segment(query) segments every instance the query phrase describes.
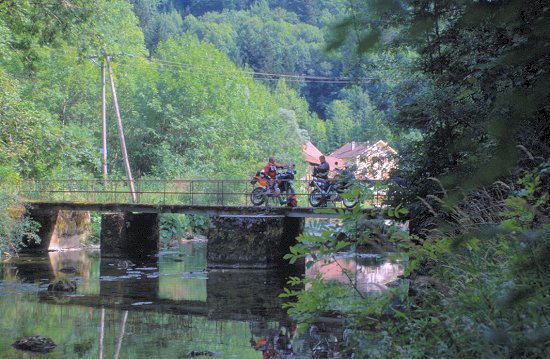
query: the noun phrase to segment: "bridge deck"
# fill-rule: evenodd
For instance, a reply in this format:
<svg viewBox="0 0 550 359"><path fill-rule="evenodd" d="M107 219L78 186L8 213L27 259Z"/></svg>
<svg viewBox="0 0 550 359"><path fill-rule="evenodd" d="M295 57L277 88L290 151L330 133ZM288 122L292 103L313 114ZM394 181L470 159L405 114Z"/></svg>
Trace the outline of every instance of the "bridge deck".
<svg viewBox="0 0 550 359"><path fill-rule="evenodd" d="M329 202L328 208L309 208L308 197L312 189L307 180L293 180L293 187L298 199L298 207L272 206L273 202L278 203L278 198L268 198L269 205L253 206L250 201L250 194L255 186L246 180L147 180L141 179L134 182L134 191L130 191L127 181L117 180L58 180L26 181L18 190L22 201L42 210L48 209L111 212L166 213L201 214L212 216L273 216L327 218L334 218L350 210L343 208L340 202ZM365 213L373 215L380 211L380 205L385 194L384 184L373 181L358 181L356 185L371 193L369 202L363 205L370 208L360 209Z"/></svg>
<svg viewBox="0 0 550 359"><path fill-rule="evenodd" d="M299 207L280 207L258 206L241 206L197 205L175 204L164 205L162 204L140 204L118 203L102 203L68 202L27 201L33 208L45 211L52 210L62 210L104 212L126 212L149 213L166 213L197 214L213 216L265 217L291 217L314 218L338 218L341 214L352 211L348 209L331 207L325 208ZM363 213L373 216L380 212L380 208L364 208L360 209Z"/></svg>

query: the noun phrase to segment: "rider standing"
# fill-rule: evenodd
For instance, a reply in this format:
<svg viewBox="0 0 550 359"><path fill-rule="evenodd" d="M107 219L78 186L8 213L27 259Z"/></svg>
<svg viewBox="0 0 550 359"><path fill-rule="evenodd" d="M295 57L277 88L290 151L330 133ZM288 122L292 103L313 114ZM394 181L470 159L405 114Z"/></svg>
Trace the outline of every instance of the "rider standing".
<svg viewBox="0 0 550 359"><path fill-rule="evenodd" d="M321 178L327 180L330 169L330 165L329 164L326 160L324 154L319 157L320 164L314 168L314 172L313 173L317 178Z"/></svg>
<svg viewBox="0 0 550 359"><path fill-rule="evenodd" d="M313 174L316 177L325 180L325 187L322 189L325 190L328 183L328 175L330 171L330 166L328 162L327 163L324 154L319 157L320 164L318 166L314 167Z"/></svg>
<svg viewBox="0 0 550 359"><path fill-rule="evenodd" d="M269 157L268 162L264 167L264 172L265 176L269 179L269 189L275 192L277 192L278 188L277 189L276 183L277 169L279 168L283 168L284 166L282 164L276 163L274 158L273 157Z"/></svg>

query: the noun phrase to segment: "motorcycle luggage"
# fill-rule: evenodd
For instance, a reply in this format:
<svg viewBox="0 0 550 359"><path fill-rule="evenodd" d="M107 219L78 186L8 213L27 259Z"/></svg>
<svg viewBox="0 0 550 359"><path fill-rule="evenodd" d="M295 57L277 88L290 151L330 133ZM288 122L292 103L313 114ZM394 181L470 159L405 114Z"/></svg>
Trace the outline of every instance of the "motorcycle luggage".
<svg viewBox="0 0 550 359"><path fill-rule="evenodd" d="M287 204L288 207L296 207L297 205L297 200L296 193L295 195L294 193L289 196Z"/></svg>

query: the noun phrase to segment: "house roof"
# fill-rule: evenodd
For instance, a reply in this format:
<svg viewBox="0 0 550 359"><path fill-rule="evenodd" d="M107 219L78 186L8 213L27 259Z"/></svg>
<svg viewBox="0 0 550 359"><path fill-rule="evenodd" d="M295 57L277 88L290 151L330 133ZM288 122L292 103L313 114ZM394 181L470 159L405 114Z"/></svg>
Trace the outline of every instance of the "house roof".
<svg viewBox="0 0 550 359"><path fill-rule="evenodd" d="M368 142L352 142L345 144L333 152L330 156L332 156L347 160L351 159L377 149L384 149L395 155L397 152L384 141L380 140L370 146Z"/></svg>
<svg viewBox="0 0 550 359"><path fill-rule="evenodd" d="M303 146L304 157L307 162L312 165L320 165L319 156L323 155L321 151L314 146L309 140ZM325 155L325 160L329 163L331 170L337 167L336 163L338 163L338 166L341 166L344 162L342 159L331 155L329 156Z"/></svg>
<svg viewBox="0 0 550 359"><path fill-rule="evenodd" d="M374 150L375 146L376 147L381 150L386 150L394 155L398 154L397 153L397 151L387 144L385 141L379 140L368 148L367 150L369 151Z"/></svg>
<svg viewBox="0 0 550 359"><path fill-rule="evenodd" d="M357 142L353 141L345 144L329 155L335 157L345 159L349 159L354 158L360 155L367 149L368 143L366 142Z"/></svg>
<svg viewBox="0 0 550 359"><path fill-rule="evenodd" d="M309 141L307 141L303 146L303 151L305 159L308 163L313 164L318 164L320 163L318 158L323 154Z"/></svg>

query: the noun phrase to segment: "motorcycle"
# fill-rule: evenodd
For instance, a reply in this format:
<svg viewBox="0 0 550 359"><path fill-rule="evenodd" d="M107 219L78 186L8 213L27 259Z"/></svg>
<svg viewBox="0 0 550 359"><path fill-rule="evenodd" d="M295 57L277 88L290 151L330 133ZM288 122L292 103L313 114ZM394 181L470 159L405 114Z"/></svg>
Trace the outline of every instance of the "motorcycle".
<svg viewBox="0 0 550 359"><path fill-rule="evenodd" d="M326 207L328 202L331 201L335 203L341 201L346 208L352 208L356 206L358 202L358 198L350 198L347 196L341 197L340 194L343 193L351 187L351 182L349 178L336 180L334 179L325 179L317 177L313 177L310 186L315 188L310 194L308 199L311 206L316 207Z"/></svg>
<svg viewBox="0 0 550 359"><path fill-rule="evenodd" d="M250 195L251 203L256 206L262 205L264 202L267 205L270 199L278 201L280 205L286 205L290 207L297 207L297 199L294 190L292 186L294 178L296 172L293 165L288 167L285 167L286 171L277 174L275 181L271 189L269 185L271 179L266 176L263 170L262 171L258 171L251 181L253 185L259 184L259 186L253 189Z"/></svg>

